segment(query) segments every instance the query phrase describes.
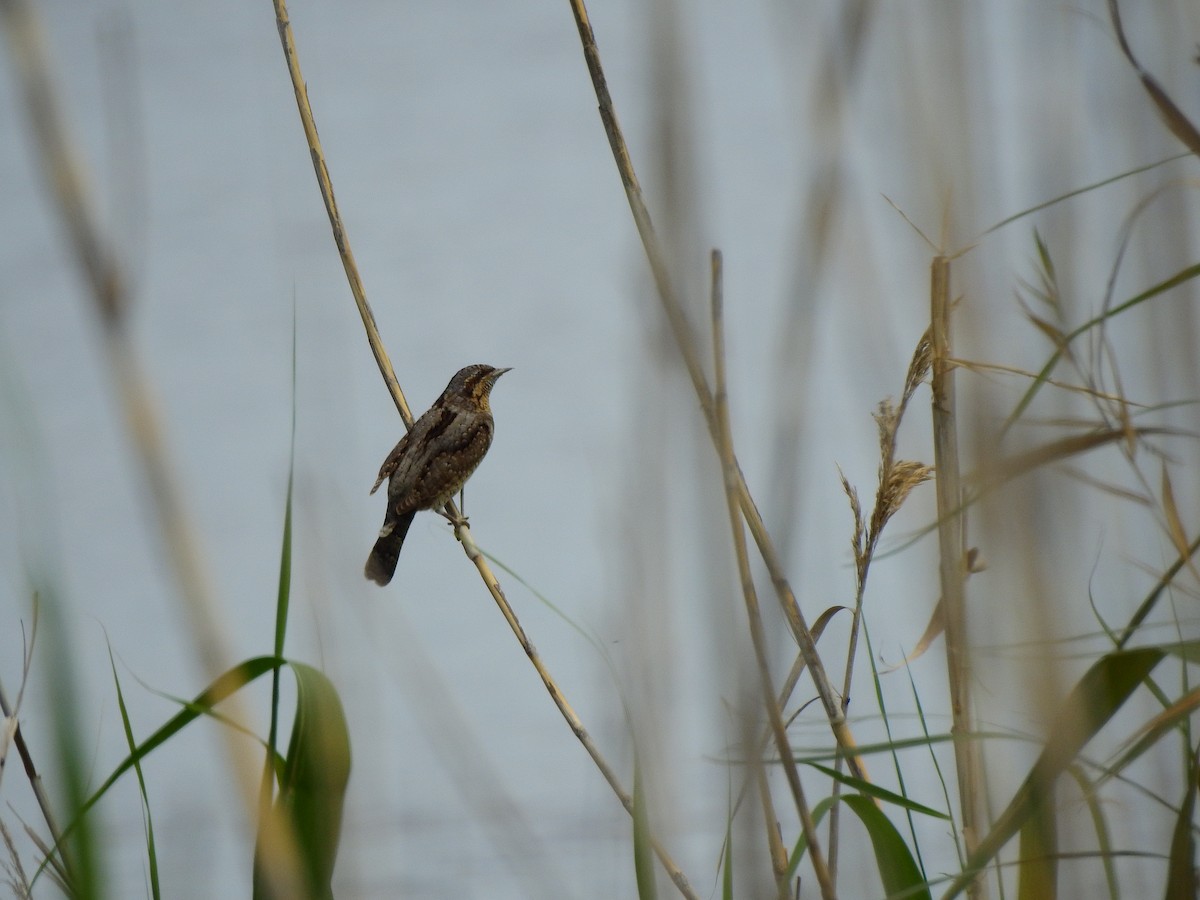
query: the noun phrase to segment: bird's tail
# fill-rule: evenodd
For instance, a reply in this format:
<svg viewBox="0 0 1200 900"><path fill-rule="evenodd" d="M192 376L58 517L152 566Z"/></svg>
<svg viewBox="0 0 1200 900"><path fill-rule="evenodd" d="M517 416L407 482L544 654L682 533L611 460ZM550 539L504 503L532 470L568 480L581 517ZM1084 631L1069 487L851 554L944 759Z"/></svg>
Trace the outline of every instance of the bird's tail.
<svg viewBox="0 0 1200 900"><path fill-rule="evenodd" d="M366 563L364 573L367 578L382 586L387 585L393 577L404 540L416 513L415 511L386 521Z"/></svg>

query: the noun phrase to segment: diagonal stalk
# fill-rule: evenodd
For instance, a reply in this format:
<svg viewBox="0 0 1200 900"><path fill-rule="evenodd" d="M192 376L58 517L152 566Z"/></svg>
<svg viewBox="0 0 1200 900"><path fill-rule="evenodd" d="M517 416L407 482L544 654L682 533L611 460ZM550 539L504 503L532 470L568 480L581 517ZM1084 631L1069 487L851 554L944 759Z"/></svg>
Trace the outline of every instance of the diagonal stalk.
<svg viewBox="0 0 1200 900"><path fill-rule="evenodd" d="M723 321L722 256L715 249L712 253L712 315L715 397L718 443L734 548L765 709L780 760L789 784L808 846L809 854L824 900L834 900L836 893L832 877L820 847L816 826L801 783L779 706L776 701L768 664L766 640L756 590L751 572L743 525L737 497L737 479L725 376L725 354ZM768 821L768 834L774 826Z"/></svg>
<svg viewBox="0 0 1200 900"><path fill-rule="evenodd" d="M719 435L713 398L704 373L697 343L669 277L665 256L651 220L615 111L584 1L570 0L582 44L585 59L598 101L600 115L655 282L658 294L695 390L715 448L719 451ZM769 573L779 601L812 678L839 749L847 758L850 769L856 777L868 780L865 766L857 754L855 741L838 698L818 653L812 635L783 569L782 562L747 486L744 476L735 460L733 473L739 505Z"/></svg>
<svg viewBox="0 0 1200 900"><path fill-rule="evenodd" d="M411 427L413 418L379 334L338 208L299 63L286 0L273 0L278 29L302 124L312 159L319 189L324 202L340 257L372 351L384 380L406 427ZM474 541L469 527L459 514L456 504L450 500L444 510L455 523L455 534L543 683L560 713L610 786L625 809L632 815L632 799L555 682L515 615L486 559ZM660 842L652 837L651 846L681 894L689 898L696 897L686 877Z"/></svg>

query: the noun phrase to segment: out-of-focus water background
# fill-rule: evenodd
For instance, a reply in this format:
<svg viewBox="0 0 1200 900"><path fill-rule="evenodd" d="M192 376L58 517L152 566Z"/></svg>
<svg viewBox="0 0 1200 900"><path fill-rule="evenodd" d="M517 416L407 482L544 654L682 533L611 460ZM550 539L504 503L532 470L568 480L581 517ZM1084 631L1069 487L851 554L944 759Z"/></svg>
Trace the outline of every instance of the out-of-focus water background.
<svg viewBox="0 0 1200 900"><path fill-rule="evenodd" d="M336 888L343 897L623 897L635 893L629 819L562 720L444 522L430 514L415 520L393 584L380 591L360 574L384 510L366 491L402 429L366 344L313 178L270 3L35 2L79 160L132 289L134 343L150 379L231 641L229 663L270 650L295 403L295 589L286 654L324 669L342 694L355 747ZM954 254L961 356L1036 372L1053 347L1022 315L1017 292L1036 277L1035 225L1052 250L1073 325L1196 260L1195 159L1157 166L988 233L1007 216L1180 152L1115 43L1104 3L604 3L589 7L617 111L698 335L707 335L707 251L723 249L732 415L741 463L809 617L853 599L849 512L837 469L871 498L878 457L873 408L900 391L909 358L928 321L928 265L936 246ZM425 409L462 364L513 366L493 394L497 439L465 498L477 542L594 639L594 646L515 578L500 573L510 600L571 703L628 783L634 724L661 835L703 896L715 891L747 643L716 459L663 317L608 148L568 3L295 3L290 6L301 61L342 214L386 346L414 411ZM107 652L115 654L135 732L144 738L205 682L113 386L96 316L37 161L11 46L4 45L0 82L0 681L14 695L31 618L31 572L48 573L69 628L88 762L97 785L126 753ZM1012 488L1013 505L972 534L990 568L971 582L973 636L983 655L976 686L987 718L1036 734L1070 677L1055 682L1034 640L1095 633L1089 599L1118 619L1165 561L1154 519L1095 491L1048 497L1037 480ZM199 723L145 762L165 893L175 898L247 894L253 836L213 723ZM1110 335L1124 391L1152 405L1197 397L1195 288L1187 283ZM894 665L918 642L937 598L936 546L929 538L879 562L866 603L877 655ZM1131 41L1145 65L1195 118L1200 7L1184 2L1122 4ZM141 805L129 778L98 807L111 897L148 895ZM964 375L964 468L995 444L998 427L1029 382L993 370ZM20 723L55 792L46 647L35 643ZM949 730L941 645L911 669L938 729ZM10 759L0 793L9 830L37 820L27 785ZM903 454L931 462L926 393L920 393L900 441ZM933 489L919 489L896 520L893 547L933 520ZM1196 509L1195 446L1171 444L1181 510ZM990 762L1000 798L1018 781L1034 750L1023 746ZM1116 843L1166 846L1170 823L1129 821ZM844 896L881 895L871 867L843 863ZM1133 891L1160 884L1161 862L1129 859L1121 876ZM1041 421L1077 416L1079 400L1057 394L1035 410ZM956 868L946 825L935 821L920 833L947 854L930 871ZM906 675L883 679L900 723L913 703ZM881 738L864 673L860 706L859 740ZM846 621L837 619L822 643L840 680ZM795 726L798 744L827 744L819 713ZM1158 425L1196 430L1193 409L1160 410ZM790 661L789 640L771 611L780 675ZM1129 216L1161 188L1139 219L1114 276ZM1128 478L1116 452L1093 479ZM267 694L249 696L265 734Z"/></svg>

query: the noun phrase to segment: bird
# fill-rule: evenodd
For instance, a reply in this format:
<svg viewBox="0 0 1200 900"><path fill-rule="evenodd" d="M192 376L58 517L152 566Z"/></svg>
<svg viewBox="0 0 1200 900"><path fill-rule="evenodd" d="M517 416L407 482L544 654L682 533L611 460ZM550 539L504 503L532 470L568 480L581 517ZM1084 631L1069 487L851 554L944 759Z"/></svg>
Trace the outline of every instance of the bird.
<svg viewBox="0 0 1200 900"><path fill-rule="evenodd" d="M403 542L417 511L440 510L458 493L485 456L493 439L494 423L490 405L490 395L497 379L512 369L476 364L459 369L435 403L417 419L384 461L370 494L374 494L385 479L389 479L387 508L384 522L364 570L365 577L381 586L388 585L394 574Z"/></svg>

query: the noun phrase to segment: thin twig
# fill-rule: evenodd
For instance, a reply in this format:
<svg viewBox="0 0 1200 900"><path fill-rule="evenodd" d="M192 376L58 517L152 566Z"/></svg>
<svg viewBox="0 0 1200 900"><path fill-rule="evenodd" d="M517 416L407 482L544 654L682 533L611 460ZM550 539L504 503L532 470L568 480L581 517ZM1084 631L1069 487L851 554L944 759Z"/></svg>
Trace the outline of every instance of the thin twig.
<svg viewBox="0 0 1200 900"><path fill-rule="evenodd" d="M697 342L670 281L664 253L654 228L620 128L601 64L598 49L583 0L570 0L588 69L599 104L599 112L656 285L657 291L706 420L715 449L719 442L713 398L704 373ZM868 780L866 769L856 750L856 742L784 571L781 560L745 481L744 475L735 461L736 488L740 507L766 566L790 629L798 644L823 706L835 739L856 777Z"/></svg>
<svg viewBox="0 0 1200 900"><path fill-rule="evenodd" d="M1122 51L1142 82L1144 88L1151 98L1168 129L1194 154L1200 155L1200 131L1174 102L1158 82L1142 65L1134 55L1126 37L1122 24L1117 0L1107 0L1110 19Z"/></svg>
<svg viewBox="0 0 1200 900"><path fill-rule="evenodd" d="M293 33L285 0L273 0L278 29L319 188L324 201L338 251L373 353L384 381L406 426L411 427L413 419L379 334L349 243L347 233L339 212L300 67ZM459 514L456 504L451 500L444 509L456 523L455 534L480 576L564 719L627 811L633 813L632 799L553 679L519 622L485 557L474 541L469 527ZM687 879L661 844L652 838L652 847L679 890L685 897L696 897Z"/></svg>
<svg viewBox="0 0 1200 900"><path fill-rule="evenodd" d="M18 717L31 668L38 621L38 598L35 593L33 604L33 622L24 653L21 682L15 702L10 703L2 685L0 685L0 712L11 725L5 725L11 729L13 743L17 751L50 835L58 852L57 857L62 869L58 873L64 882L71 883L74 877L65 844L40 774L37 770L33 755L28 746L19 723ZM0 747L0 777L3 773L5 758L2 747ZM51 864L55 865L55 859L48 858Z"/></svg>
<svg viewBox="0 0 1200 900"><path fill-rule="evenodd" d="M719 251L714 250L711 257L712 275L712 325L716 416L723 475L733 543L765 708L780 759L790 787L808 846L810 859L825 900L833 900L836 892L820 846L816 826L806 800L771 679L761 613L748 557L743 521L737 497L737 481L732 433L729 419L725 372L722 257ZM768 820L768 833L774 830L774 823Z"/></svg>

